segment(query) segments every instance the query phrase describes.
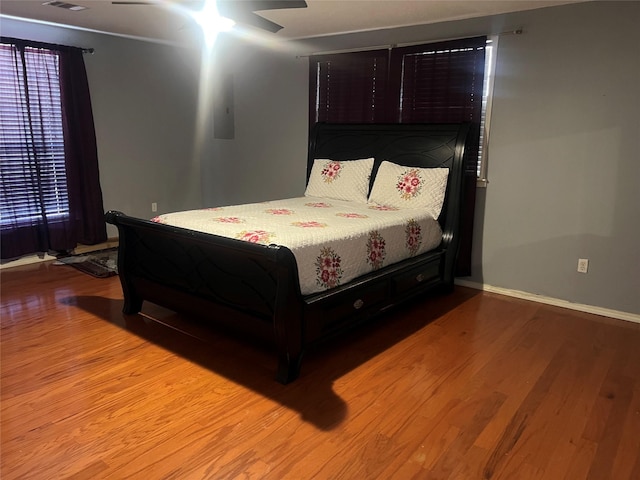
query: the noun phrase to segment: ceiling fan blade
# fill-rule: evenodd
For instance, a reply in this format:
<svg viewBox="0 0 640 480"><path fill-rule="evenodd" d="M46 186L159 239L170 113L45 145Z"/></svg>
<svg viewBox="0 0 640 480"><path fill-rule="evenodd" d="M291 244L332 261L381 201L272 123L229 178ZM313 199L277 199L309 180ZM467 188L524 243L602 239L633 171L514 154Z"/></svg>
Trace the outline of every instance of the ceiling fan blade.
<svg viewBox="0 0 640 480"><path fill-rule="evenodd" d="M250 11L242 11L240 12L236 11L225 13L223 9L218 9L221 16L231 19L240 24L244 24L265 30L273 33L277 32L283 28L281 25L266 19Z"/></svg>
<svg viewBox="0 0 640 480"><path fill-rule="evenodd" d="M217 5L226 4L225 8L231 9L240 8L244 10L253 12L258 11L297 8L306 8L307 4L305 0L241 0L217 0ZM163 2L160 0L115 0L110 3L116 5L157 5ZM183 3L202 3L206 0L194 1Z"/></svg>
<svg viewBox="0 0 640 480"><path fill-rule="evenodd" d="M300 8L307 8L307 3L303 0L247 0L243 2L246 9L253 11L259 11L283 9Z"/></svg>
<svg viewBox="0 0 640 480"><path fill-rule="evenodd" d="M266 19L255 13L255 11L272 10L290 8L304 8L308 6L304 0L247 0L243 1L231 0L217 0L217 8L220 15L229 18L239 23L252 26L275 33L283 28L281 25Z"/></svg>

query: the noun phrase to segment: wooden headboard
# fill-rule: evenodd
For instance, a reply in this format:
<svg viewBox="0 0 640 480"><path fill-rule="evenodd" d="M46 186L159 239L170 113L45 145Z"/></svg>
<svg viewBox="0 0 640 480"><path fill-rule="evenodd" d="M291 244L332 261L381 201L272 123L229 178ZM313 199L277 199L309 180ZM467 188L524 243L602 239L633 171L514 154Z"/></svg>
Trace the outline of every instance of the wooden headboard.
<svg viewBox="0 0 640 480"><path fill-rule="evenodd" d="M464 151L469 129L469 123L447 124L328 124L320 123L315 125L310 134L307 169L307 180L315 159L327 159L343 161L374 157L375 160L371 180L372 185L380 163L385 160L406 166L431 168L445 167L450 169L445 203L439 221L443 229L445 237L458 231L460 210L462 204L464 167Z"/></svg>

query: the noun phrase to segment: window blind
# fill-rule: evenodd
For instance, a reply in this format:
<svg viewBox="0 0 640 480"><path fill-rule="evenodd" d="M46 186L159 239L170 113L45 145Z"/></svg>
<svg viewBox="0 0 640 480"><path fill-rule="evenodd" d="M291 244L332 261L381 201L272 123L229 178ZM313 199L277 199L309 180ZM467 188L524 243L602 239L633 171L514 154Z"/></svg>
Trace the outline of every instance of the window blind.
<svg viewBox="0 0 640 480"><path fill-rule="evenodd" d="M69 206L65 165L65 157L59 77L59 63L58 52L26 46L22 47L2 43L0 47L0 180L2 184L0 191L0 225L34 225L59 220L69 216Z"/></svg>
<svg viewBox="0 0 640 480"><path fill-rule="evenodd" d="M310 125L320 122L335 123L379 123L385 121L385 111L388 81L388 50L374 50L345 54L319 55L310 57L310 84L311 92L310 99L312 103L309 110L312 117Z"/></svg>
<svg viewBox="0 0 640 480"><path fill-rule="evenodd" d="M484 67L484 45L479 46L453 47L441 49L422 49L415 51L404 49L395 49L392 53L392 64L398 63L396 67L400 73L401 82L399 96L399 123L474 121L481 112L482 90L482 82Z"/></svg>
<svg viewBox="0 0 640 480"><path fill-rule="evenodd" d="M392 88L395 93L390 97L396 100L397 122L402 123L441 123L470 122L478 132L482 117L483 82L485 67L486 36L431 44L396 48L391 51ZM478 165L478 142L471 142L467 154L467 170L477 175Z"/></svg>

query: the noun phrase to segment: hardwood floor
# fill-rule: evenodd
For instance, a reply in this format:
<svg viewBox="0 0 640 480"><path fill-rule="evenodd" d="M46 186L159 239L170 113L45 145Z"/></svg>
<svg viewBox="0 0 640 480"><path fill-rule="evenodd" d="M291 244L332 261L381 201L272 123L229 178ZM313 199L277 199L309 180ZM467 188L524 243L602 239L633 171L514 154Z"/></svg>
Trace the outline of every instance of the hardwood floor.
<svg viewBox="0 0 640 480"><path fill-rule="evenodd" d="M122 296L118 278L96 279L67 267L45 263L2 270L1 389L1 479L360 479L594 479L640 479L640 325L457 287L453 294L414 303L344 337L322 345L306 355L300 379L285 387L274 381L276 359L268 348L239 340L148 303L142 308L146 315L122 316Z"/></svg>

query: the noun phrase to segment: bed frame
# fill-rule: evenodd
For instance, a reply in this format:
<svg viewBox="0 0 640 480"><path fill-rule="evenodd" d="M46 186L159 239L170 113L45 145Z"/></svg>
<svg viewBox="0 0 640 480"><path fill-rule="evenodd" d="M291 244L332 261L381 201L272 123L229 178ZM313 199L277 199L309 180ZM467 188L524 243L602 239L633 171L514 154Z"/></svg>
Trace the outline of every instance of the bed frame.
<svg viewBox="0 0 640 480"><path fill-rule="evenodd" d="M341 286L319 293L303 296L300 291L296 262L293 253L284 246L258 244L202 233L131 217L117 211L108 211L105 219L119 230L118 268L124 296L124 314L135 314L141 311L143 301L149 301L179 312L184 312L242 333L274 341L278 362L276 379L285 385L298 377L303 353L308 346L350 329L392 307L435 288L452 289L459 241L460 210L463 194L464 154L469 124L367 125L318 124L310 134L307 176L315 158L346 160L375 157L372 181L382 160L412 166L450 168L445 202L439 221L443 230L443 239L439 247L423 254L365 275Z"/></svg>

